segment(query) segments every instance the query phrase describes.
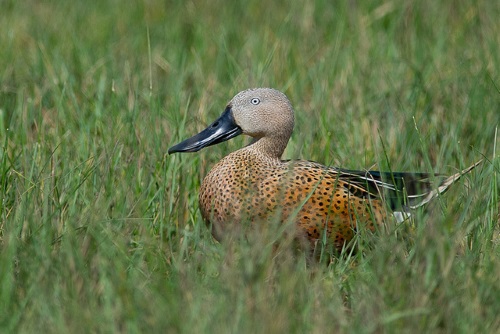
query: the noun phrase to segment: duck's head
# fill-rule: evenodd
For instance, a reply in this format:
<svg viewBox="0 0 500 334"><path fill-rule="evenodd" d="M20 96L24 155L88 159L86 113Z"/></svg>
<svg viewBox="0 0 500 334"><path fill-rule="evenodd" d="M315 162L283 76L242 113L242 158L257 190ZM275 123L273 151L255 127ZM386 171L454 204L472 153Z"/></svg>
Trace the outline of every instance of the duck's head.
<svg viewBox="0 0 500 334"><path fill-rule="evenodd" d="M292 106L286 95L277 90L269 88L257 88L243 91L239 93L230 101L222 115L202 132L170 148L167 152L170 154L178 152L195 152L205 147L224 142L241 134L245 134L253 137L255 142L263 138L268 138L270 142L266 145L274 145L279 146L279 150L284 149L293 130L294 124L294 115Z"/></svg>

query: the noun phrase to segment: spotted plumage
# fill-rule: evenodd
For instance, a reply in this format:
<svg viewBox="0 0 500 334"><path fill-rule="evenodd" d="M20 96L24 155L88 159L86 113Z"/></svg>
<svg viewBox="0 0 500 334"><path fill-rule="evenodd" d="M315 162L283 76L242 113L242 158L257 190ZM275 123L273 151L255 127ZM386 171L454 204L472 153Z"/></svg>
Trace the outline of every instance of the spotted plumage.
<svg viewBox="0 0 500 334"><path fill-rule="evenodd" d="M225 141L242 133L254 137L251 144L226 156L213 167L202 182L199 197L201 213L205 220L212 225L214 237L221 240L227 231L243 222L250 222L258 227L275 220L296 223L298 233L314 244L325 232L337 249L341 249L354 235L359 225L363 225L372 230L383 223L392 212L406 212L424 204L444 191L463 174L468 172L478 164L447 178L441 178L441 182L436 189L432 188L429 175L422 173L387 173L375 171L351 171L302 160L282 161L281 156L293 131L294 123L293 109L287 97L276 89L258 88L240 92L231 100L222 116L199 134L171 148L168 152L195 152L204 147Z"/></svg>

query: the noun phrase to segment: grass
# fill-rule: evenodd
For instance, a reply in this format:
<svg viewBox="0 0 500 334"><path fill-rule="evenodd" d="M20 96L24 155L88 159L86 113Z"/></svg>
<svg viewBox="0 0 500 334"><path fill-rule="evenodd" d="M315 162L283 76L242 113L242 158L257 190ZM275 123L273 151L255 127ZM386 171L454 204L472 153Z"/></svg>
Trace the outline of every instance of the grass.
<svg viewBox="0 0 500 334"><path fill-rule="evenodd" d="M3 332L356 332L500 332L500 274L498 126L500 122L500 5L494 1L319 2L268 3L257 1L98 1L6 1L1 2L0 67L0 327ZM357 237L358 254L333 258L330 266L307 265L303 255L293 253L285 243L272 252L273 235L249 242L238 240L225 244L216 243L203 223L197 205L197 193L202 176L224 155L247 142L239 138L192 155L166 156L167 148L198 131L220 114L228 100L239 91L252 86L271 86L285 91L296 108L297 126L284 158L303 158L353 169L372 168L451 173L484 157L486 162L437 201L416 213L412 224L403 225L394 233Z"/></svg>

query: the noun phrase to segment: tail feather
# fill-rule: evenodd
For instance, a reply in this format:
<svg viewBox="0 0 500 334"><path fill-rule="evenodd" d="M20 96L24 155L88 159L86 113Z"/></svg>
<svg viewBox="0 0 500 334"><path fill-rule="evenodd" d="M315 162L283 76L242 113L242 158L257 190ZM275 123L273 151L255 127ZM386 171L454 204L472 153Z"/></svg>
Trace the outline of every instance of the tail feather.
<svg viewBox="0 0 500 334"><path fill-rule="evenodd" d="M393 210L410 209L414 209L423 206L434 198L445 192L448 188L462 176L468 173L482 162L482 159L469 167L449 177L439 174L432 175L427 173L386 172L372 171L357 171L341 169L337 170L342 174L343 179L347 180L351 183L364 187L367 191L365 195L371 197L379 197L382 193L386 201Z"/></svg>
<svg viewBox="0 0 500 334"><path fill-rule="evenodd" d="M436 189L433 189L426 193L419 195L413 195L413 198L422 197L419 201L414 204L409 206L409 208L414 209L422 206L426 204L434 198L447 191L452 184L458 180L464 175L468 173L482 162L482 159L469 167L457 173L450 176L443 181L441 183ZM407 197L411 198L411 195Z"/></svg>

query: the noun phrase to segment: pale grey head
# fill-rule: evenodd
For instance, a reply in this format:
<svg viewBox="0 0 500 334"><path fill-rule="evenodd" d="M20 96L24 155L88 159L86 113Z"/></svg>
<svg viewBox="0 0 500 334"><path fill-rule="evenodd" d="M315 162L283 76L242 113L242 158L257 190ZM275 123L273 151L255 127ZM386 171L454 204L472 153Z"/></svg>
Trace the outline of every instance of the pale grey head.
<svg viewBox="0 0 500 334"><path fill-rule="evenodd" d="M241 134L245 134L254 138L255 148L274 157L280 157L292 133L294 125L294 114L292 106L286 95L279 91L271 88L255 88L243 91L234 96L227 106L223 114L207 128L198 134L180 143L169 149L169 154L177 152L195 152L204 147L220 143Z"/></svg>
<svg viewBox="0 0 500 334"><path fill-rule="evenodd" d="M286 95L277 90L269 88L257 88L243 91L237 94L230 102L228 106L232 109L234 119L236 124L241 128L243 133L255 138L283 136L289 137L293 131L294 123L294 115L292 106Z"/></svg>

